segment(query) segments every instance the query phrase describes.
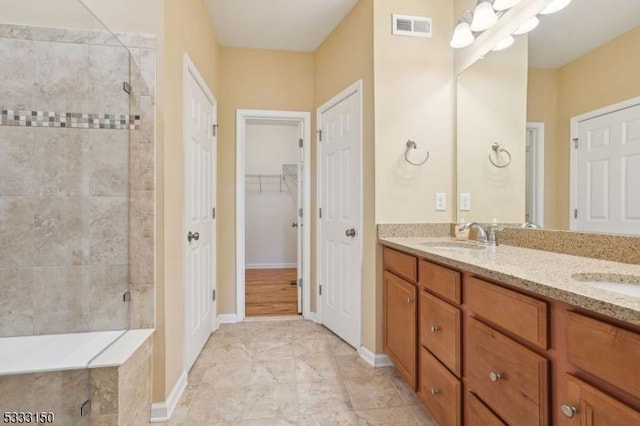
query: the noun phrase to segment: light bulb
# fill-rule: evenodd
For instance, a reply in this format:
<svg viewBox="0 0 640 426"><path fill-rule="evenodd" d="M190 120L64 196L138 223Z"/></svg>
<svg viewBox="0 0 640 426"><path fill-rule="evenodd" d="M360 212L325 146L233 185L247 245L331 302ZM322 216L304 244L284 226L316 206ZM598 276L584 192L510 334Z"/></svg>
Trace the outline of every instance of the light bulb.
<svg viewBox="0 0 640 426"><path fill-rule="evenodd" d="M454 48L461 48L466 47L473 43L474 39L469 23L463 20L458 22L456 27L451 41L450 46Z"/></svg>
<svg viewBox="0 0 640 426"><path fill-rule="evenodd" d="M520 35L525 34L531 31L538 26L540 21L539 20L536 16L534 16L523 24L523 25L514 32L513 35Z"/></svg>
<svg viewBox="0 0 640 426"><path fill-rule="evenodd" d="M554 0L544 9L540 12L540 14L545 15L552 14L564 8L570 4L572 0Z"/></svg>
<svg viewBox="0 0 640 426"><path fill-rule="evenodd" d="M511 46L515 41L514 37L510 35L504 39L497 44L496 45L492 50L493 51L499 51L504 50Z"/></svg>
<svg viewBox="0 0 640 426"><path fill-rule="evenodd" d="M495 0L493 4L493 9L497 11L501 11L509 9L520 3L523 0Z"/></svg>
<svg viewBox="0 0 640 426"><path fill-rule="evenodd" d="M484 31L492 26L496 23L498 19L489 0L480 0L479 1L473 13L473 19L470 26L471 30L476 32L480 31Z"/></svg>

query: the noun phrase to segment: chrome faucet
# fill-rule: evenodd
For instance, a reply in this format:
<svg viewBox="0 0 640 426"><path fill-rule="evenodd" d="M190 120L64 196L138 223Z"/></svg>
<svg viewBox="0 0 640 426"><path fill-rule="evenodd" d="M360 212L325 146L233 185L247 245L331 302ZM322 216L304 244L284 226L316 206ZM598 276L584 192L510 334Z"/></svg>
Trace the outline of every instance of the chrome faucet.
<svg viewBox="0 0 640 426"><path fill-rule="evenodd" d="M463 226L462 229L470 229L475 226L477 230L477 234L476 241L481 244L485 244L491 247L499 246L498 245L496 234L497 231L502 231L504 228L495 223L487 225L488 232L484 229L482 225L476 222L470 222Z"/></svg>
<svg viewBox="0 0 640 426"><path fill-rule="evenodd" d="M476 222L470 222L466 224L461 227L465 230L473 228L475 226L477 229L477 234L476 241L482 244L487 244L488 241L486 232L482 225ZM494 241L495 239L495 234L494 236Z"/></svg>

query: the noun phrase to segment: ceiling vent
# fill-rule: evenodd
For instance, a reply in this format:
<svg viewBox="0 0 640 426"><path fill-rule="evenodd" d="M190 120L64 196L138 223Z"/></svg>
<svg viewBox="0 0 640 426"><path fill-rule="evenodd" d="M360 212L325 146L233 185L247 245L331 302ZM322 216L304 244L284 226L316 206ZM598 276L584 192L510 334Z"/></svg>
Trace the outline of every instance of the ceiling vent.
<svg viewBox="0 0 640 426"><path fill-rule="evenodd" d="M393 22L392 33L395 35L400 35L418 37L432 37L432 17L426 17L392 14Z"/></svg>

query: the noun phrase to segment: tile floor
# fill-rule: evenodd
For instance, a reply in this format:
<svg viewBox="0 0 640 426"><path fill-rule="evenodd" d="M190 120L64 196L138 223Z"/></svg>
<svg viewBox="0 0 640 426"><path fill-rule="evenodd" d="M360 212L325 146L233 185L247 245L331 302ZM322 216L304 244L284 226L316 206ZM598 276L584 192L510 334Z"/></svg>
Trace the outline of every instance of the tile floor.
<svg viewBox="0 0 640 426"><path fill-rule="evenodd" d="M328 425L420 425L437 426L410 389L406 386L393 367L373 368L359 358L355 350L325 328L307 320L275 320L269 321L252 321L222 326L212 336L189 374L189 384L169 424L173 426L232 425Z"/></svg>

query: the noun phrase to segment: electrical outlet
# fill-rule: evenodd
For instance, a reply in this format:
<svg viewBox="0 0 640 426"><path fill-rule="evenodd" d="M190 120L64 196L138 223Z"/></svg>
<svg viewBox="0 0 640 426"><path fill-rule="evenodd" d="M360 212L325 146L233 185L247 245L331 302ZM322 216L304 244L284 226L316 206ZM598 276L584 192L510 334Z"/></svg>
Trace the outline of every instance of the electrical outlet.
<svg viewBox="0 0 640 426"><path fill-rule="evenodd" d="M460 203L459 210L462 211L470 211L471 209L471 194L469 193L460 193Z"/></svg>
<svg viewBox="0 0 640 426"><path fill-rule="evenodd" d="M435 198L435 210L438 211L445 211L446 209L446 193L441 192L437 192Z"/></svg>

